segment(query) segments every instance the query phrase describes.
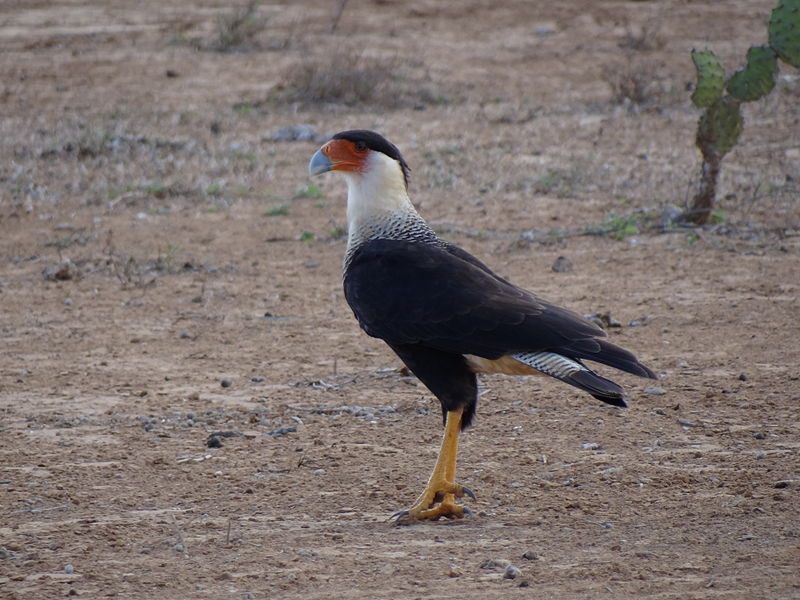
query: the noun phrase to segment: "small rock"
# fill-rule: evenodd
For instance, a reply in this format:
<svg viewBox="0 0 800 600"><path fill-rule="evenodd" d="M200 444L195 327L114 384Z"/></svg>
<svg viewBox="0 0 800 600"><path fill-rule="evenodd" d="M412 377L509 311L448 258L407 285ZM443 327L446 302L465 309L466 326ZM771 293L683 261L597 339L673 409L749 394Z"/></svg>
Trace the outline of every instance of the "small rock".
<svg viewBox="0 0 800 600"><path fill-rule="evenodd" d="M207 447L212 448L222 448L223 444L220 436L216 435L211 435L207 440Z"/></svg>
<svg viewBox="0 0 800 600"><path fill-rule="evenodd" d="M573 267L573 263L568 258L563 256L559 256L554 262L551 267L552 271L561 273L566 272L572 271Z"/></svg>
<svg viewBox="0 0 800 600"><path fill-rule="evenodd" d="M613 317L608 313L595 313L588 315L584 315L585 318L604 329L611 328L617 328L622 327L622 323Z"/></svg>
<svg viewBox="0 0 800 600"><path fill-rule="evenodd" d="M74 573L74 566L71 564L66 564L64 567L64 571L65 573L70 575Z"/></svg>
<svg viewBox="0 0 800 600"><path fill-rule="evenodd" d="M652 395L664 395L668 392L662 388L657 386L647 386L649 387L645 388L644 393Z"/></svg>
<svg viewBox="0 0 800 600"><path fill-rule="evenodd" d="M522 557L528 560L538 560L539 557L537 553L532 550L528 550L522 554Z"/></svg>
<svg viewBox="0 0 800 600"><path fill-rule="evenodd" d="M593 442L584 442L582 445L582 449L587 450L600 450L601 448L600 444Z"/></svg>
<svg viewBox="0 0 800 600"><path fill-rule="evenodd" d="M66 298L63 302L64 305L67 306L72 306L73 304L73 300L70 298Z"/></svg>
<svg viewBox="0 0 800 600"><path fill-rule="evenodd" d="M689 366L688 362L684 360L678 360L675 365L681 368L688 368Z"/></svg>
<svg viewBox="0 0 800 600"><path fill-rule="evenodd" d="M741 381L747 381L748 379L748 377L746 373L743 372L739 374L738 379Z"/></svg>
<svg viewBox="0 0 800 600"><path fill-rule="evenodd" d="M481 569L492 570L501 568L505 568L511 563L504 559L486 559L480 566Z"/></svg>
<svg viewBox="0 0 800 600"><path fill-rule="evenodd" d="M668 205L663 208L659 217L659 225L663 228L667 228L677 222L681 214L683 214L683 210L673 205Z"/></svg>
<svg viewBox="0 0 800 600"><path fill-rule="evenodd" d="M667 414L664 410L660 409L656 409L654 412L659 415L664 416Z"/></svg>
<svg viewBox="0 0 800 600"><path fill-rule="evenodd" d="M325 469L319 468L317 469L315 469L312 473L317 476L319 476L325 474Z"/></svg>
<svg viewBox="0 0 800 600"><path fill-rule="evenodd" d="M242 437L242 433L238 431L215 431L210 434L212 436L217 436L225 438Z"/></svg>
<svg viewBox="0 0 800 600"><path fill-rule="evenodd" d="M225 378L220 381L220 385L224 388L227 388L231 386L232 385L232 381L229 379Z"/></svg>
<svg viewBox="0 0 800 600"><path fill-rule="evenodd" d="M297 431L297 426L289 426L287 427L282 427L271 431L265 432L265 435L268 435L276 437L280 437Z"/></svg>
<svg viewBox="0 0 800 600"><path fill-rule="evenodd" d="M293 125L280 128L276 130L271 134L270 139L274 141L306 141L310 142L317 141L320 137L315 128L309 125Z"/></svg>
<svg viewBox="0 0 800 600"><path fill-rule="evenodd" d="M452 578L459 577L463 574L462 573L455 565L451 564L450 563L448 572L448 576Z"/></svg>
<svg viewBox="0 0 800 600"><path fill-rule="evenodd" d="M79 271L76 265L68 258L63 260L60 264L53 267L46 267L43 271L43 275L46 280L55 281L61 281L70 280L78 277Z"/></svg>
<svg viewBox="0 0 800 600"><path fill-rule="evenodd" d="M265 381L265 378L261 376L254 376L250 378L250 381L254 383L261 383Z"/></svg>
<svg viewBox="0 0 800 600"><path fill-rule="evenodd" d="M693 422L686 419L680 418L678 418L678 423L684 426L689 427L695 427L696 423Z"/></svg>
<svg viewBox="0 0 800 600"><path fill-rule="evenodd" d="M761 440L766 439L767 435L765 433L761 432L755 432L753 435L754 439Z"/></svg>
<svg viewBox="0 0 800 600"><path fill-rule="evenodd" d="M508 579L514 579L521 575L521 570L512 564L506 566L504 571L503 578Z"/></svg>
<svg viewBox="0 0 800 600"><path fill-rule="evenodd" d="M174 545L174 550L177 552L183 553L185 549L184 545L179 543Z"/></svg>

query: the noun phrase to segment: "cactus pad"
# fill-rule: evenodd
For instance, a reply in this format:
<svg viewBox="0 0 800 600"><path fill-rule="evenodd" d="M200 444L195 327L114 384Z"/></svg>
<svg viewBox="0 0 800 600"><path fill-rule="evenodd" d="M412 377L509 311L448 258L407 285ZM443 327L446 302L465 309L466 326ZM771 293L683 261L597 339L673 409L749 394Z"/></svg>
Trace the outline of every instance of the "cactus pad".
<svg viewBox="0 0 800 600"><path fill-rule="evenodd" d="M743 118L737 101L728 99L720 99L702 113L697 134L697 144L704 153L708 150L720 158L733 148L743 128Z"/></svg>
<svg viewBox="0 0 800 600"><path fill-rule="evenodd" d="M696 88L691 97L692 102L699 108L708 108L720 99L724 86L724 70L718 58L711 50L697 51L693 50L691 55L697 71L697 83Z"/></svg>
<svg viewBox="0 0 800 600"><path fill-rule="evenodd" d="M730 79L727 84L727 89L730 94L739 101L746 102L754 101L769 93L773 89L778 69L776 55L772 48L765 46L758 46L749 48L747 55L747 63L745 67L737 71Z"/></svg>
<svg viewBox="0 0 800 600"><path fill-rule="evenodd" d="M782 60L795 67L800 68L800 0L780 0L772 13L768 27L769 43Z"/></svg>

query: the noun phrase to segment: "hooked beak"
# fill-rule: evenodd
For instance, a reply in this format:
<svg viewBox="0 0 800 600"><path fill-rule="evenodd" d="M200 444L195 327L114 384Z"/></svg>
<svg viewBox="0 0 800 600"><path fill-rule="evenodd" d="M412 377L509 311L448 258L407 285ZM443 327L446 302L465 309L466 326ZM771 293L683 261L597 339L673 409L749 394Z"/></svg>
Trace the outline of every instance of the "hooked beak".
<svg viewBox="0 0 800 600"><path fill-rule="evenodd" d="M317 175L332 170L334 165L329 158L325 155L321 149L314 153L310 160L308 168L310 175Z"/></svg>

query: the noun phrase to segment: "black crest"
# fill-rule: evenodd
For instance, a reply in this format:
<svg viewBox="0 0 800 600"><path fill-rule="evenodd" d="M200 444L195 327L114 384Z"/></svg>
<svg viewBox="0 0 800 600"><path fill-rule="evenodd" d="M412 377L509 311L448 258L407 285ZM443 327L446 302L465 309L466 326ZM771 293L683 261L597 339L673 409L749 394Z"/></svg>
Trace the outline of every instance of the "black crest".
<svg viewBox="0 0 800 600"><path fill-rule="evenodd" d="M371 150L380 152L400 163L403 173L405 182L407 188L410 168L396 146L374 131L366 130L350 130L335 134L332 139L345 139L352 142L362 142Z"/></svg>

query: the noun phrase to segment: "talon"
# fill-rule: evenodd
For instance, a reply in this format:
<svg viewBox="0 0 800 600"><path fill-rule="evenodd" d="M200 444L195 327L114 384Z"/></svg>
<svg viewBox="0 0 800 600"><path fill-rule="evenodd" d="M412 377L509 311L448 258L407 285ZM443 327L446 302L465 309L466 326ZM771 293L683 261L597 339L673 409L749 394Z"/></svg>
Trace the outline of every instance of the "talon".
<svg viewBox="0 0 800 600"><path fill-rule="evenodd" d="M469 497L474 501L477 501L476 495L468 488L464 486L461 486L462 495L465 494ZM470 509L464 509L468 511Z"/></svg>

